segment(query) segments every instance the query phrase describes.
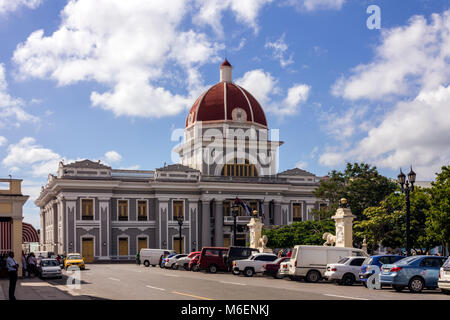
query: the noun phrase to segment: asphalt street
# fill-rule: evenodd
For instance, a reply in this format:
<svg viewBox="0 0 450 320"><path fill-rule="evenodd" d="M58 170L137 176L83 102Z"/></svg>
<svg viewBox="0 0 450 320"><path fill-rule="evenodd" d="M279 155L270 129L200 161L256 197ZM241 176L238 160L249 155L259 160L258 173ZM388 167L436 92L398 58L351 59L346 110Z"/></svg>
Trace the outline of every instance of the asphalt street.
<svg viewBox="0 0 450 320"><path fill-rule="evenodd" d="M174 300L265 300L270 299L283 300L287 299L302 300L431 300L450 300L450 295L446 295L437 290L426 290L419 294L413 294L406 290L400 293L396 292L391 288L384 288L380 290L370 290L359 284L351 286L340 286L336 284L324 282L318 283L308 283L286 279L274 279L270 277L256 276L250 278L224 273L211 274L203 272L193 272L181 270L170 270L157 267L146 267L133 264L89 264L86 270L80 272L81 283L78 289L68 289L66 276L62 279L46 280L55 287L65 291L75 298L88 297L94 299L118 299L145 300L149 299Z"/></svg>

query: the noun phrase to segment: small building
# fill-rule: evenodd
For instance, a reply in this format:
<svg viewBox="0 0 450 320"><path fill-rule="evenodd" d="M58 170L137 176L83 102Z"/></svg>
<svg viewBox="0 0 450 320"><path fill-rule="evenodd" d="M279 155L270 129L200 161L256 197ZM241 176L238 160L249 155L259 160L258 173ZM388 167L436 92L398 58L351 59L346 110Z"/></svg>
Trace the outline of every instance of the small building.
<svg viewBox="0 0 450 320"><path fill-rule="evenodd" d="M23 206L30 196L22 195L21 186L22 180L18 179L0 179L0 255L6 255L9 251L13 251L15 255L15 258L22 267L21 261L23 237L23 226L22 222L23 216Z"/></svg>

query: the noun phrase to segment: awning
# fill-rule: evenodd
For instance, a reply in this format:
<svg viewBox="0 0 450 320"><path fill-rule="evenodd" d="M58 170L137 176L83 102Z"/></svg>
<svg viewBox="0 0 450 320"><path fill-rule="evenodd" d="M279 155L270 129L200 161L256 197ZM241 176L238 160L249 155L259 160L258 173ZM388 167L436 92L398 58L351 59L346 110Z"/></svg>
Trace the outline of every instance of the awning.
<svg viewBox="0 0 450 320"><path fill-rule="evenodd" d="M39 236L35 228L30 224L22 222L22 241L23 243L34 242L39 242Z"/></svg>

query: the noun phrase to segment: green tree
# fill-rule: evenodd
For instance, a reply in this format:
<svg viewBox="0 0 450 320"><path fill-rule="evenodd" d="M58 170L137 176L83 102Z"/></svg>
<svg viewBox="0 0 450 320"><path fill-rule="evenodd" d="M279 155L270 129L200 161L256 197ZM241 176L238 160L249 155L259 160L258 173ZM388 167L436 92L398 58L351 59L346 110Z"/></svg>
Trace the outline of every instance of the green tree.
<svg viewBox="0 0 450 320"><path fill-rule="evenodd" d="M334 221L327 219L329 220L313 221L305 221L295 222L290 225L280 227L276 227L272 229L263 229L261 233L267 235L268 239L267 247L272 248L291 248L297 245L322 245L325 241L321 238L326 231L334 234L335 227L334 225Z"/></svg>
<svg viewBox="0 0 450 320"><path fill-rule="evenodd" d="M361 238L366 237L367 243L372 252L377 248L379 243L386 247L396 248L406 246L406 206L405 195L399 192L395 192L390 195L376 207L369 207L363 211L364 218L354 224L355 236ZM423 254L438 244L435 234L428 232L427 227L429 223L428 213L430 209L431 199L430 190L416 187L414 191L410 194L410 235L411 246L414 251L419 254Z"/></svg>
<svg viewBox="0 0 450 320"><path fill-rule="evenodd" d="M380 201L384 200L386 196L392 193L396 188L396 183L379 174L375 166L363 163L347 163L346 168L344 172L334 170L330 172L328 178L321 180L319 187L314 192L317 197L328 202L329 206L323 207L319 210L314 210L313 213L320 219L330 217L334 214L339 204L340 198L346 198L348 202L353 214L357 217L356 220L364 219L363 212L366 208L379 205Z"/></svg>
<svg viewBox="0 0 450 320"><path fill-rule="evenodd" d="M437 174L436 181L432 182L432 186L430 190L431 195L430 208L428 214L429 220L427 224L427 231L435 236L443 248L443 253L446 254L446 248L449 248L450 244L450 166L443 166L440 173Z"/></svg>

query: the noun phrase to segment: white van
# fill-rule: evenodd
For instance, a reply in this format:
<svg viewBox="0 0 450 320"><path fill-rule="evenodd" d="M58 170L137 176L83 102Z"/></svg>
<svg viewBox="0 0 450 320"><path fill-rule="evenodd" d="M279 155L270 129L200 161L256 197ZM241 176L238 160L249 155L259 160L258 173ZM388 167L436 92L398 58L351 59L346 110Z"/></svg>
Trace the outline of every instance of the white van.
<svg viewBox="0 0 450 320"><path fill-rule="evenodd" d="M362 249L340 247L326 246L318 246L296 245L292 253L290 262L288 276L292 279L304 278L308 282L318 282L322 277L323 279L327 264L336 263L342 258L350 256L368 256Z"/></svg>
<svg viewBox="0 0 450 320"><path fill-rule="evenodd" d="M139 256L141 263L142 263L147 267L151 266L149 265L155 266L160 264L160 259L166 257L173 253L177 253L173 250L161 249L152 249L146 248L140 250L140 256Z"/></svg>

